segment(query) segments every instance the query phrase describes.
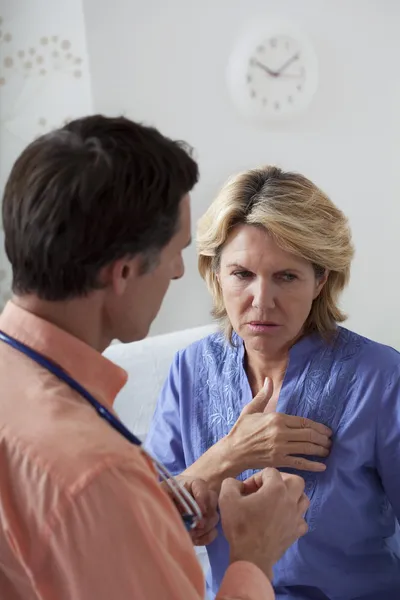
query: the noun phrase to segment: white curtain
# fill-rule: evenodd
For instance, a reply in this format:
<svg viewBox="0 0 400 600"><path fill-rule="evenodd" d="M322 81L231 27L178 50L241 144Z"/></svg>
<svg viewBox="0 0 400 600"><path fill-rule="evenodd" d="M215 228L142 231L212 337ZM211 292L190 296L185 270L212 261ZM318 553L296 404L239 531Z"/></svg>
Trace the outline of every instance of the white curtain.
<svg viewBox="0 0 400 600"><path fill-rule="evenodd" d="M9 0L0 4L0 188L2 197L5 184L13 163L24 147L36 137L74 118L90 113L92 109L92 100L82 0L69 0L65 2L54 2L50 0ZM0 311L10 296L10 269L4 250L4 235L1 228L0 235Z"/></svg>

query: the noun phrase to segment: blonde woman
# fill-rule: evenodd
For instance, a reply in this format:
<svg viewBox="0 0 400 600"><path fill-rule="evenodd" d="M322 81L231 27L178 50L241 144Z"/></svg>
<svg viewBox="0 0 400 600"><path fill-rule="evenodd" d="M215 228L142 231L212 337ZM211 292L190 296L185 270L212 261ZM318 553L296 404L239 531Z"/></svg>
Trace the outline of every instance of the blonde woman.
<svg viewBox="0 0 400 600"><path fill-rule="evenodd" d="M400 543L398 529L400 514L400 353L338 326L345 318L338 305L339 298L349 279L353 250L350 232L345 216L320 189L302 175L270 167L244 172L227 183L200 222L198 231L199 269L213 297L215 315L224 330L195 343L177 354L161 395L146 446L176 474L184 472L207 480L217 491L225 477L248 477L256 470L270 466L302 473L311 503L306 518L310 532L287 551L274 570L274 583L277 600L397 600L400 596ZM221 531L208 550L211 567L208 579L209 596L213 597L229 563L229 546Z"/></svg>

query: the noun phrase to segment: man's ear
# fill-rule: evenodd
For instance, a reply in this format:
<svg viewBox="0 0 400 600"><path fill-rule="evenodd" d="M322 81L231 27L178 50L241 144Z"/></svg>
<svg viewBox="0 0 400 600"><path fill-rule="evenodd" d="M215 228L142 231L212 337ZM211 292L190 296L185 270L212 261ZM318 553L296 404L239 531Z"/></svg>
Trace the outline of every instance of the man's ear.
<svg viewBox="0 0 400 600"><path fill-rule="evenodd" d="M314 294L314 300L319 296L328 279L330 272L327 268L325 271L322 275L317 277L316 280L316 286Z"/></svg>
<svg viewBox="0 0 400 600"><path fill-rule="evenodd" d="M130 281L134 277L138 277L140 272L140 264L139 257L137 256L133 258L125 258L119 259L105 266L101 275L101 281L106 286L111 286L117 295L123 295Z"/></svg>

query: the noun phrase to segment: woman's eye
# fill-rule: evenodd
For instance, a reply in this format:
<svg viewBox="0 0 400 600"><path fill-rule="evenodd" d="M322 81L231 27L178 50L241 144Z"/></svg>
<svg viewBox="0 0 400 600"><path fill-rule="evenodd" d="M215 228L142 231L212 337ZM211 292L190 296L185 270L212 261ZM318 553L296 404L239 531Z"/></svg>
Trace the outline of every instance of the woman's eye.
<svg viewBox="0 0 400 600"><path fill-rule="evenodd" d="M298 278L296 276L296 275L289 273L283 273L279 275L279 278L286 282L291 282Z"/></svg>
<svg viewBox="0 0 400 600"><path fill-rule="evenodd" d="M245 271L245 270L243 271L236 271L232 274L235 276L240 279L244 279L248 278L252 276L252 273L249 271Z"/></svg>

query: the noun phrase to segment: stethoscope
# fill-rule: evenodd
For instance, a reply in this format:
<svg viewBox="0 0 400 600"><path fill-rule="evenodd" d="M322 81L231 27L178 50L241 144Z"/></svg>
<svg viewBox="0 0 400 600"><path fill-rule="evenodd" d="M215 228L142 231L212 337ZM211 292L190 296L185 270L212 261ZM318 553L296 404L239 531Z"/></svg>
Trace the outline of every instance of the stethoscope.
<svg viewBox="0 0 400 600"><path fill-rule="evenodd" d="M142 442L116 417L99 402L82 386L66 372L57 365L45 357L28 346L1 331L0 332L0 340L28 357L62 381L79 394L95 409L99 416L103 419L133 445L142 446ZM153 463L160 478L168 486L172 493L174 500L183 508L182 519L187 530L193 529L203 517L197 504L187 490L181 486L164 465L163 465L142 448L142 450Z"/></svg>

